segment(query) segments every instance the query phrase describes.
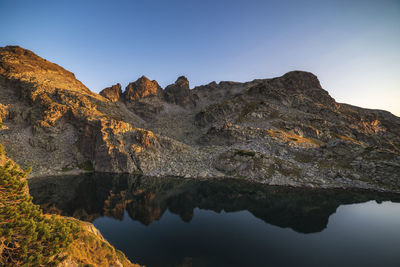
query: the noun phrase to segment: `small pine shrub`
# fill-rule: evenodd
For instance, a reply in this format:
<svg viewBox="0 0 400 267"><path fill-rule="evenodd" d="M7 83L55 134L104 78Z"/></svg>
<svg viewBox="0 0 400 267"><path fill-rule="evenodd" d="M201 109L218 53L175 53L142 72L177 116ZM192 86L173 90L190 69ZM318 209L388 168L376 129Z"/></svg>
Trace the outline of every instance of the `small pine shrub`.
<svg viewBox="0 0 400 267"><path fill-rule="evenodd" d="M78 164L78 168L86 171L93 172L94 170L94 168L92 163L89 159L88 161L86 161L82 163Z"/></svg>
<svg viewBox="0 0 400 267"><path fill-rule="evenodd" d="M56 216L44 215L39 206L32 203L32 198L28 195L26 177L28 172L20 171L17 166L9 161L4 165L0 167L0 243L2 247L0 258L0 266L55 266L63 260L62 253L74 239L78 238L78 234L80 230L79 224L67 220Z"/></svg>

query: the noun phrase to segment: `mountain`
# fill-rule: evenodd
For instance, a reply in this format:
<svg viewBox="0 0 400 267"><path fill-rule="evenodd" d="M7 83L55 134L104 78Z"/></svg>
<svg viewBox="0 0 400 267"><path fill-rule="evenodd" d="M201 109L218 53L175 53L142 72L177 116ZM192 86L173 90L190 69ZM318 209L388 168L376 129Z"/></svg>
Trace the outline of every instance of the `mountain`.
<svg viewBox="0 0 400 267"><path fill-rule="evenodd" d="M16 46L8 46L0 49L0 115L2 122L0 141L13 159L24 168L34 166L30 178L41 176L75 174L84 172L139 173L151 176L172 176L200 178L232 177L266 184L329 188L336 187L352 187L385 191L400 192L400 118L386 111L366 109L336 102L321 86L317 77L311 73L300 71L292 71L280 77L269 79L258 79L248 82L214 82L190 89L188 78L182 76L164 89L155 81L143 76L131 83L123 91L120 83L106 88L98 94L92 92L76 79L72 73L55 64L43 59L30 51Z"/></svg>

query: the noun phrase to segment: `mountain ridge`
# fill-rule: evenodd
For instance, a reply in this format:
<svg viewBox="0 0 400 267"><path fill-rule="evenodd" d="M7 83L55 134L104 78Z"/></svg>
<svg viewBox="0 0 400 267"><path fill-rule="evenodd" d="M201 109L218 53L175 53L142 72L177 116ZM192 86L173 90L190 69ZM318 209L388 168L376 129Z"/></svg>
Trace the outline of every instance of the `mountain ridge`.
<svg viewBox="0 0 400 267"><path fill-rule="evenodd" d="M276 185L285 185L311 187L353 187L385 191L400 192L400 118L386 111L370 110L336 102L321 85L317 77L310 72L292 71L278 78L258 79L248 82L213 82L190 89L188 79L182 75L175 83L163 88L144 76L127 86L123 92L120 84L106 88L98 94L92 92L62 68L41 58L28 50L17 47L0 48L0 114L3 123L0 140L15 160L23 167L33 165L32 177L81 173L87 171L123 173L140 173L152 176L172 176L201 178L229 177Z"/></svg>

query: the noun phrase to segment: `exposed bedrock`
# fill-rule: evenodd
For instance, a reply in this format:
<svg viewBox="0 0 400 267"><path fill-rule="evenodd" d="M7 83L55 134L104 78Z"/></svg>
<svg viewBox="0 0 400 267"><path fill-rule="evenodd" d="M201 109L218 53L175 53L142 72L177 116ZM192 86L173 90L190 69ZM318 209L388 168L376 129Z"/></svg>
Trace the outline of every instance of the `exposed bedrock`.
<svg viewBox="0 0 400 267"><path fill-rule="evenodd" d="M259 183L308 187L351 187L400 192L400 118L386 111L366 109L336 102L321 85L317 77L309 72L293 71L272 79L258 79L248 82L214 82L190 89L188 79L182 76L174 83L163 89L158 83L143 76L126 86L125 91L119 83L109 87L97 94L91 91L75 78L74 74L40 57L28 50L14 46L0 48L0 141L13 159L24 168L32 165L33 169L30 177L72 174L87 172L138 173L157 176L201 177L205 178L226 177L251 180Z"/></svg>

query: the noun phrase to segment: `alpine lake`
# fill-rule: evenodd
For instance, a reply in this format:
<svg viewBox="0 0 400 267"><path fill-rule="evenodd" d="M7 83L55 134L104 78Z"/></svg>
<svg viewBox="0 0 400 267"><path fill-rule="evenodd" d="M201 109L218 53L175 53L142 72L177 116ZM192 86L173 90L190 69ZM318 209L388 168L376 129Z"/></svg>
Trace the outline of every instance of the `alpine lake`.
<svg viewBox="0 0 400 267"><path fill-rule="evenodd" d="M97 174L29 179L30 192L35 203L40 204L46 213L59 214L91 222L114 247L124 252L130 260L146 266L389 266L400 267L400 195L359 190L327 189L312 189L270 186L230 179L199 180L168 177L159 178L142 176Z"/></svg>

